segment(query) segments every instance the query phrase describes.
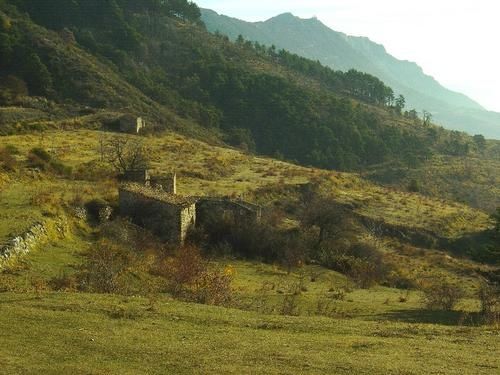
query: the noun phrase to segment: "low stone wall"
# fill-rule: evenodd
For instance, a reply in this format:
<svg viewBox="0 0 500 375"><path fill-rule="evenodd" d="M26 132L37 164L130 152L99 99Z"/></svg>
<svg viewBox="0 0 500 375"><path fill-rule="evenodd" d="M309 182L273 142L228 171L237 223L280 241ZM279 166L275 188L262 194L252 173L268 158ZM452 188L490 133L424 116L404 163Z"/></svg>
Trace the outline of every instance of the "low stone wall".
<svg viewBox="0 0 500 375"><path fill-rule="evenodd" d="M7 243L0 247L0 269L5 267L17 257L24 255L32 251L41 245L49 241L49 223L36 223L25 233L10 240ZM60 236L64 236L65 232L67 229L67 221L62 219L52 224Z"/></svg>
<svg viewBox="0 0 500 375"><path fill-rule="evenodd" d="M199 225L214 218L226 218L230 217L237 222L245 222L250 223L255 222L259 222L261 218L261 207L248 203L249 202L230 200L231 199L203 197L204 198L200 198L196 206Z"/></svg>

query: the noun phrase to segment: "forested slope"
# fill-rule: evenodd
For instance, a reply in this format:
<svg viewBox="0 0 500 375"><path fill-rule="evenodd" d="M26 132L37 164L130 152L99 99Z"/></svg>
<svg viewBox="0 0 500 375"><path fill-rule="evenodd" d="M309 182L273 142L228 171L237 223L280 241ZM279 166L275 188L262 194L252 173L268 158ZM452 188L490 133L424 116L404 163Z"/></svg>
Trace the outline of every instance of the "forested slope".
<svg viewBox="0 0 500 375"><path fill-rule="evenodd" d="M0 2L0 51L1 55L0 92L0 133L40 130L64 119L108 111L114 113L130 112L145 118L154 130L171 129L200 137L211 135L234 145L265 154L323 168L356 171L362 171L369 167L396 163L399 168L416 168L437 155L465 157L470 154L495 155L495 144L457 132L446 131L418 118L415 111L405 111L403 98L376 77L353 70L347 72L335 71L320 64L285 51L239 39L233 43L226 37L208 33L200 20L200 9L191 2L150 0L138 2L123 0L64 1L4 0ZM97 115L93 121L98 127L100 119Z"/></svg>

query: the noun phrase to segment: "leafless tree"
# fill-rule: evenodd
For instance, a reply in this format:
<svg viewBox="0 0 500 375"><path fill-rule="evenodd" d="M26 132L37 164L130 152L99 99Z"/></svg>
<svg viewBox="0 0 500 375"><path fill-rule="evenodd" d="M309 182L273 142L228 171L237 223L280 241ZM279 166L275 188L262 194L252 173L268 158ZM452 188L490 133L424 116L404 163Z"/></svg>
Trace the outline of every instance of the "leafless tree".
<svg viewBox="0 0 500 375"><path fill-rule="evenodd" d="M146 168L149 166L148 151L142 140L129 138L124 136L114 136L114 137L107 139L104 144L104 153L107 161L120 173L125 173L132 170Z"/></svg>

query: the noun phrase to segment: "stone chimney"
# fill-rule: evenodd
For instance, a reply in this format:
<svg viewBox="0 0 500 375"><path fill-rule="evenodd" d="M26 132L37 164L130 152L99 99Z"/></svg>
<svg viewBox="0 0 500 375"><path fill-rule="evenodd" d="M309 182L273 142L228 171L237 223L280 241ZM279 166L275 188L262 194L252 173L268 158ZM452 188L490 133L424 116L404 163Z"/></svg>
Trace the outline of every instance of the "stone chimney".
<svg viewBox="0 0 500 375"><path fill-rule="evenodd" d="M165 191L172 194L177 194L176 183L176 174L177 173L173 172L165 179L165 186L163 186L164 191Z"/></svg>

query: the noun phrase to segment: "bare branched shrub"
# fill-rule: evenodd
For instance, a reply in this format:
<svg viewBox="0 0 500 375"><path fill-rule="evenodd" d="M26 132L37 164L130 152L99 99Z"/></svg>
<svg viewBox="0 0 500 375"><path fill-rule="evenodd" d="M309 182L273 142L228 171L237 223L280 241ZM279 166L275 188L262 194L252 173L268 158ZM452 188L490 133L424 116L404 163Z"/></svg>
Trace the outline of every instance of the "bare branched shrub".
<svg viewBox="0 0 500 375"><path fill-rule="evenodd" d="M74 291L78 289L78 278L74 275L70 275L66 273L62 273L57 276L50 279L49 284L52 290L59 291Z"/></svg>
<svg viewBox="0 0 500 375"><path fill-rule="evenodd" d="M147 168L149 164L149 160L147 156L149 153L146 147L141 139L122 136L115 136L106 140L103 147L103 151L105 158L108 162L118 173L122 174L134 170Z"/></svg>
<svg viewBox="0 0 500 375"><path fill-rule="evenodd" d="M154 267L153 272L166 278L169 280L169 291L175 296L187 300L205 304L222 305L229 303L232 298L232 289L231 285L234 275L234 271L232 267L227 267L223 270L219 269L210 269L208 262L203 257L199 249L193 245L188 245L178 250L174 257L170 259L166 258Z"/></svg>
<svg viewBox="0 0 500 375"><path fill-rule="evenodd" d="M81 286L86 290L101 293L117 293L123 290L125 286L122 278L134 261L134 254L127 250L106 239L102 239L97 244L87 255L87 260L84 266L84 270L81 276Z"/></svg>
<svg viewBox="0 0 500 375"><path fill-rule="evenodd" d="M2 147L4 148L0 148L0 170L3 170L8 172L15 171L17 166L17 161L12 150L7 147Z"/></svg>
<svg viewBox="0 0 500 375"><path fill-rule="evenodd" d="M481 311L486 322L492 324L496 324L500 323L500 285L484 280L482 283L478 292L478 296L481 304Z"/></svg>
<svg viewBox="0 0 500 375"><path fill-rule="evenodd" d="M421 289L424 294L423 298L426 308L433 310L440 310L451 311L464 295L464 292L462 288L444 281L435 280L429 283L422 284Z"/></svg>
<svg viewBox="0 0 500 375"><path fill-rule="evenodd" d="M290 294L285 295L280 309L280 313L281 315L292 316L299 316L300 314L299 301L299 295L294 293Z"/></svg>
<svg viewBox="0 0 500 375"><path fill-rule="evenodd" d="M232 300L232 290L231 286L232 278L232 274L230 270L227 269L223 271L219 270L215 270L204 272L196 281L194 292L197 302L212 305L226 305Z"/></svg>

